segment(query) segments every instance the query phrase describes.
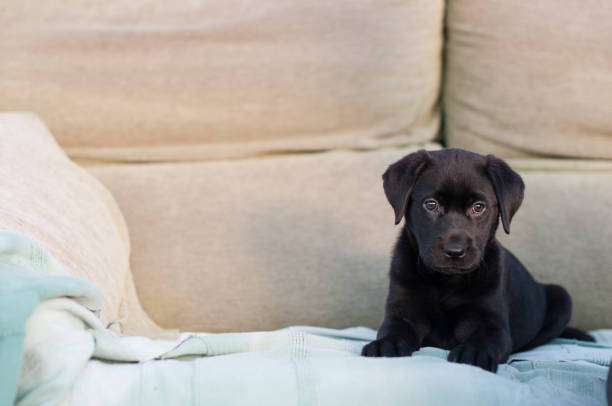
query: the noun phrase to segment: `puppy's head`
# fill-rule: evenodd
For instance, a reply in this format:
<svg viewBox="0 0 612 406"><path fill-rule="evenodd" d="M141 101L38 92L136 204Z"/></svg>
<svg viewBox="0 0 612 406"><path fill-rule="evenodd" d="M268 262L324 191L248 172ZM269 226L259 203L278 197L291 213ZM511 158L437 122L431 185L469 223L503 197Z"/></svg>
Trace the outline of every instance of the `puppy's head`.
<svg viewBox="0 0 612 406"><path fill-rule="evenodd" d="M505 232L509 233L511 220L523 200L524 185L521 177L503 161L491 155L485 156L458 149L447 149L438 151L420 151L408 155L390 166L383 176L385 194L395 213L396 225L405 217L407 227L414 237L421 260L426 267L436 272L451 274L467 273L477 268L484 256L487 243L494 237L500 217Z"/></svg>

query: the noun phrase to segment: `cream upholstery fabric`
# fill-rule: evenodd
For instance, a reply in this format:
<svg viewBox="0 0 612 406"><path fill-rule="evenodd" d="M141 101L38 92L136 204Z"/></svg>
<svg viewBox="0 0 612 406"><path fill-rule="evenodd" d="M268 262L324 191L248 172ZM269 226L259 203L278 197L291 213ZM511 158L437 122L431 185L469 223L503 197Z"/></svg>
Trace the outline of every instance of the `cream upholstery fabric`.
<svg viewBox="0 0 612 406"><path fill-rule="evenodd" d="M124 319L122 331L155 335L159 330L143 312L136 296L129 266L130 242L125 222L111 194L93 177L69 160L42 123L33 115L14 113L0 113L0 229L19 231L41 242L66 268L70 274L85 278L98 284L104 296L104 308L101 315L103 323Z"/></svg>
<svg viewBox="0 0 612 406"><path fill-rule="evenodd" d="M612 162L599 162L540 160L516 160L508 162L522 175L526 185L525 201L513 220L510 235L505 235L502 230L498 231L498 239L516 255L539 281L560 284L567 288L572 297L574 306L571 324L586 329L605 328L612 325L612 253L609 243L612 239Z"/></svg>
<svg viewBox="0 0 612 406"><path fill-rule="evenodd" d="M188 2L134 0L41 2L30 0L7 0L0 14L0 56L0 110L17 109L32 111L41 116L68 154L81 161L103 160L130 161L189 160L335 148L370 148L382 145L409 145L435 138L440 120L437 107L441 65L443 0L343 0L330 2L241 0Z"/></svg>
<svg viewBox="0 0 612 406"><path fill-rule="evenodd" d="M393 226L393 214L382 191L381 176L389 163L401 157L406 150L360 153L336 152L307 155L293 155L263 159L174 164L134 165L113 165L87 168L111 189L128 221L132 238L131 264L140 299L149 315L162 326L189 331L239 331L273 329L290 325L349 326L364 324L375 326L381 321L387 286L387 274L390 251L398 229Z"/></svg>
<svg viewBox="0 0 612 406"><path fill-rule="evenodd" d="M338 328L359 324L377 328L382 320L390 254L399 227L393 225L393 212L383 194L381 176L387 166L410 151L393 149L358 153L342 152L202 163L100 166L87 168L108 186L117 199L132 232L132 267L138 291L144 307L155 320L164 326L196 331L264 330L299 324L317 325ZM499 236L541 281L563 284L571 291L575 303L574 324L584 328L612 326L611 263L612 217L604 214L610 212L612 199L612 163L592 163L548 161L519 161L515 164L524 177L527 187L525 205L517 214L509 237Z"/></svg>
<svg viewBox="0 0 612 406"><path fill-rule="evenodd" d="M446 46L446 64L444 98L446 129L449 145L507 157L534 154L549 156L612 158L612 2L606 0L564 1L454 0L448 2L447 16L448 40Z"/></svg>

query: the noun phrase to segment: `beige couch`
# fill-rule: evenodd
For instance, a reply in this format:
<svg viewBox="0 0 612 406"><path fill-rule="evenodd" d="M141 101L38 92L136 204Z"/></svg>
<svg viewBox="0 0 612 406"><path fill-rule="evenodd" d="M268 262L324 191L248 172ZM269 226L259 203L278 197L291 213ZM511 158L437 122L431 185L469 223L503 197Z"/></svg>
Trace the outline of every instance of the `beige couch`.
<svg viewBox="0 0 612 406"><path fill-rule="evenodd" d="M574 325L587 329L612 326L612 249L612 160L612 113L612 7L607 0L589 0L560 5L551 0L534 3L503 0L408 0L311 2L277 1L148 2L68 0L59 4L11 0L0 15L0 111L29 111L41 118L63 150L87 172L68 161L37 117L26 114L0 114L0 188L0 228L18 229L43 241L72 273L92 279L102 287L106 301L103 319L128 333L164 335L149 318L165 329L208 331L268 330L298 324L340 327L364 325L376 328L382 319L390 252L397 230L382 191L380 176L388 164L417 148L461 147L506 158L525 177L526 198L513 223L511 236L498 235L541 281L564 284L574 297Z"/></svg>

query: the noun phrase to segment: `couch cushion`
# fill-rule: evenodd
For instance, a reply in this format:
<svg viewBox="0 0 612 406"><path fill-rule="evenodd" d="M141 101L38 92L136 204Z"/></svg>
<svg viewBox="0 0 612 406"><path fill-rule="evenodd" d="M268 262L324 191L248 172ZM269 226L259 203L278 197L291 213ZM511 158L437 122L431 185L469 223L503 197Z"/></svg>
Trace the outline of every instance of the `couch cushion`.
<svg viewBox="0 0 612 406"><path fill-rule="evenodd" d="M4 34L0 38L0 109L32 110L41 116L70 156L82 160L183 160L243 156L290 150L321 150L340 147L367 148L383 145L405 145L435 138L439 121L437 102L440 83L443 0L381 1L372 0L320 2L242 0L195 2L133 2L122 0L95 2L76 0L43 4L34 1L9 0L0 16Z"/></svg>
<svg viewBox="0 0 612 406"><path fill-rule="evenodd" d="M560 284L567 288L573 299L573 311L572 324L587 330L612 326L612 294L612 251L610 247L612 234L612 162L597 162L525 159L510 161L511 165L522 175L526 186L524 202L512 221L511 234L506 236L500 228L497 235L501 242L516 255L539 281Z"/></svg>
<svg viewBox="0 0 612 406"><path fill-rule="evenodd" d="M446 132L449 145L507 157L534 154L552 156L612 158L612 69L612 3L607 0L568 1L561 3L555 0L531 1L487 0L456 0L448 2L447 17L448 41L446 45L446 63L444 97Z"/></svg>
<svg viewBox="0 0 612 406"><path fill-rule="evenodd" d="M387 274L392 246L399 228L393 225L394 215L384 196L381 177L386 167L410 151L406 149L354 153L342 152L202 163L97 166L87 168L115 194L132 232L132 266L137 288L144 307L162 326L194 331L236 331L273 329L296 324L305 324L341 328L358 324L378 328L382 319L388 284ZM504 239L539 280L564 284L573 295L575 304L574 324L586 328L612 325L612 298L608 291L612 283L612 273L608 272L612 257L608 242L612 237L612 216L601 215L610 211L612 164L581 168L582 163L561 164L555 160L520 163L527 187L527 196L512 225L512 235Z"/></svg>
<svg viewBox="0 0 612 406"><path fill-rule="evenodd" d="M88 167L114 194L129 224L132 238L131 262L137 289L145 310L161 325L191 331L230 331L265 330L299 324L335 327L365 324L376 327L381 320L387 285L387 273L391 247L397 231L393 224L393 213L382 192L381 175L389 163L401 157L406 151L392 150L366 153L331 152L311 155L298 155L251 160L219 161L205 163L114 165Z"/></svg>
<svg viewBox="0 0 612 406"><path fill-rule="evenodd" d="M19 231L41 242L70 274L93 281L101 288L104 299L104 308L100 316L105 323L124 318L125 332L153 333L159 330L142 311L134 290L129 267L130 242L125 222L112 196L104 186L88 173L70 161L41 122L33 115L14 113L0 113L0 218L0 229Z"/></svg>

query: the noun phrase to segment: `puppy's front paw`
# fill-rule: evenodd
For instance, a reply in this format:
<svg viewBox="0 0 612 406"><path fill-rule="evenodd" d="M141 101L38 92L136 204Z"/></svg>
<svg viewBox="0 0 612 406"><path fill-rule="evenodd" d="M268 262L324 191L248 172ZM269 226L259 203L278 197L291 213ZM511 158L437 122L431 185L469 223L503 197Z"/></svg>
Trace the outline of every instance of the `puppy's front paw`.
<svg viewBox="0 0 612 406"><path fill-rule="evenodd" d="M479 367L485 370L495 373L498 367L498 361L499 357L493 351L489 351L486 349L477 349L471 346L463 344L460 344L451 350L448 356L448 361L453 362L467 364Z"/></svg>
<svg viewBox="0 0 612 406"><path fill-rule="evenodd" d="M362 352L362 356L371 357L389 357L410 356L415 351L419 349L418 346L413 345L407 340L399 336L391 335L393 336L386 336L371 342L363 347Z"/></svg>

